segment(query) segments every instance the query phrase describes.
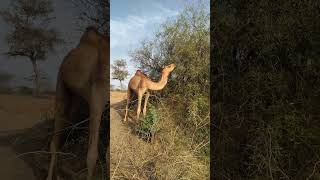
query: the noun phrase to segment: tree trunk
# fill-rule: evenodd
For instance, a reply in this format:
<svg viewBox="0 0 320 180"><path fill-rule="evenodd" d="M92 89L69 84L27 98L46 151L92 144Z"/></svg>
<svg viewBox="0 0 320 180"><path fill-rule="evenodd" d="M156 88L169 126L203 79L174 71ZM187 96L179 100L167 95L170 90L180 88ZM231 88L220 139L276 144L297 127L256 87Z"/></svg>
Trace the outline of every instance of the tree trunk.
<svg viewBox="0 0 320 180"><path fill-rule="evenodd" d="M123 88L122 81L120 80L119 79L120 83L120 90L124 89Z"/></svg>
<svg viewBox="0 0 320 180"><path fill-rule="evenodd" d="M36 60L31 60L32 62L34 74L34 79L35 89L34 94L35 96L39 96L40 94L40 86L39 75L39 71L38 69Z"/></svg>

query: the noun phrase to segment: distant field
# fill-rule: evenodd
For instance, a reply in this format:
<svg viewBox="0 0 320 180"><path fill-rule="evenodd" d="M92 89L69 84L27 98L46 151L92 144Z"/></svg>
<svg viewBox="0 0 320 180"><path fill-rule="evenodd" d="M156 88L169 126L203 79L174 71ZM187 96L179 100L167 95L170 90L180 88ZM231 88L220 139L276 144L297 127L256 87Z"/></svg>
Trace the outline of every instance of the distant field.
<svg viewBox="0 0 320 180"><path fill-rule="evenodd" d="M126 99L126 91L111 91L110 93L111 103L114 103L119 102Z"/></svg>
<svg viewBox="0 0 320 180"><path fill-rule="evenodd" d="M19 129L22 129L31 127L41 119L41 115L47 112L52 112L54 105L54 96L50 95L43 97L37 98L30 95L3 94L0 94L0 131Z"/></svg>

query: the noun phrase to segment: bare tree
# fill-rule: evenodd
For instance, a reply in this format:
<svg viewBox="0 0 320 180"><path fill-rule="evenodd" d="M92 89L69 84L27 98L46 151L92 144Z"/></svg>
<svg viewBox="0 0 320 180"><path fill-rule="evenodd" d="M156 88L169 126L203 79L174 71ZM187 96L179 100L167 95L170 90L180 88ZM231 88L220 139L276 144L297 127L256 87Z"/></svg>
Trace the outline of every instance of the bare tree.
<svg viewBox="0 0 320 180"><path fill-rule="evenodd" d="M31 61L33 68L34 74L33 78L35 86L35 94L39 96L40 90L40 79L39 75L40 73L37 62L41 60L46 60L49 51L54 50L54 46L58 43L63 41L58 37L58 34L55 29L49 27L50 22L56 17L51 16L54 10L52 4L52 0L14 0L9 8L5 10L1 10L0 14L6 23L12 27L10 32L7 35L6 39L9 46L9 50L6 54L13 57L19 56L26 57Z"/></svg>

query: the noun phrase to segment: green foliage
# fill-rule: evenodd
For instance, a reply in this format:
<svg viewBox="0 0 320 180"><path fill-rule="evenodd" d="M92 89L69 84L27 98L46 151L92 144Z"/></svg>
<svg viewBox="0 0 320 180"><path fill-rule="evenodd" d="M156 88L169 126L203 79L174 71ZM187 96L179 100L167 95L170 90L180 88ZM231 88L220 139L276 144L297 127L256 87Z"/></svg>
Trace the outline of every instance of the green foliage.
<svg viewBox="0 0 320 180"><path fill-rule="evenodd" d="M216 8L212 8L214 20L212 24L213 33L212 38L213 43L212 54L214 60L211 65L213 85L213 93L214 131L213 152L215 157L213 161L217 179L305 179L309 177L316 177L315 169L319 160L320 148L319 100L320 96L320 65L319 60L320 22L310 20L318 18L317 8L320 2L312 1L265 1L261 0L255 1L241 1L222 1L216 2Z"/></svg>
<svg viewBox="0 0 320 180"><path fill-rule="evenodd" d="M136 128L136 133L144 139L146 140L150 140L155 134L157 132L160 130L160 119L157 111L155 107L151 104L150 104L146 115L145 117L140 119L139 121L139 125Z"/></svg>
<svg viewBox="0 0 320 180"><path fill-rule="evenodd" d="M175 123L183 127L187 135L186 138L190 138L189 145L197 152L209 152L209 126L210 122L209 113L209 69L210 65L209 60L209 45L210 39L209 32L209 10L207 5L201 1L201 3L197 2L186 6L184 10L175 18L171 19L164 23L152 39L141 42L141 47L135 50L130 53L132 60L136 62L142 70L148 74L152 79L156 80L160 79L161 67L174 62L177 66L170 76L168 83L165 88L157 93L157 96L163 98L166 105L170 110Z"/></svg>

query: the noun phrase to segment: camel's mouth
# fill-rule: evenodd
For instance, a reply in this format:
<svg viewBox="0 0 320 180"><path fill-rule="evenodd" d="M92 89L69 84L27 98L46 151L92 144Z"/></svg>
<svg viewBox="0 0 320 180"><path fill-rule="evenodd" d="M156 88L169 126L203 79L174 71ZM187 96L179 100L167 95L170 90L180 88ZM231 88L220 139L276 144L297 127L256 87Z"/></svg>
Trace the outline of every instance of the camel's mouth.
<svg viewBox="0 0 320 180"><path fill-rule="evenodd" d="M171 64L166 67L169 68L170 68L172 72L176 67L176 64Z"/></svg>
<svg viewBox="0 0 320 180"><path fill-rule="evenodd" d="M174 64L170 64L168 65L163 67L162 73L163 72L171 73L176 67L176 65Z"/></svg>

